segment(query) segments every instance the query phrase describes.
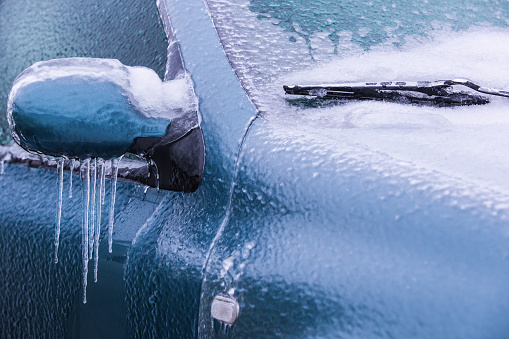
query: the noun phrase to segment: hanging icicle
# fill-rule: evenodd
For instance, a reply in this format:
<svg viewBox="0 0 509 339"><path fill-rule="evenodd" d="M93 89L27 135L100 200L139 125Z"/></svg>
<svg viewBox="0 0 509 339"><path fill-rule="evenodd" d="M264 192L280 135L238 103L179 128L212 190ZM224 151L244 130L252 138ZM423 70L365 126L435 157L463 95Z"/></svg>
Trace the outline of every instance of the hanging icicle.
<svg viewBox="0 0 509 339"><path fill-rule="evenodd" d="M58 190L58 195L57 208L55 226L55 236L54 241L55 249L54 260L55 264L58 263L58 252L59 244L60 228L61 218L62 206L63 184L63 179L64 161L63 157L58 160L57 166L58 180L57 178Z"/></svg>
<svg viewBox="0 0 509 339"><path fill-rule="evenodd" d="M94 238L95 228L95 210L96 188L97 166L97 159L93 159L91 166L93 167L91 172L92 178L92 190L91 194L92 194L90 203L91 211L89 221L89 260L91 260L93 256L94 243L95 237Z"/></svg>
<svg viewBox="0 0 509 339"><path fill-rule="evenodd" d="M72 159L70 165L70 179L69 194L69 198L72 198L73 194L72 190L73 188L73 171L75 167L75 164L76 160L74 159Z"/></svg>
<svg viewBox="0 0 509 339"><path fill-rule="evenodd" d="M152 159L151 161L152 163L155 168L156 187L156 191L159 191L159 173L157 165Z"/></svg>
<svg viewBox="0 0 509 339"><path fill-rule="evenodd" d="M105 182L106 166L106 162L107 161L103 160L103 165L101 171L100 188L102 192L101 195L102 199L101 201L101 205L104 205L105 201Z"/></svg>
<svg viewBox="0 0 509 339"><path fill-rule="evenodd" d="M102 208L103 194L102 185L104 184L103 177L105 164L103 160L99 158L99 164L98 164L100 171L100 184L98 192L98 196L96 200L96 218L95 227L94 252L94 282L97 282L98 270L98 251L99 243L101 228L101 216Z"/></svg>
<svg viewBox="0 0 509 339"><path fill-rule="evenodd" d="M83 279L83 303L87 303L86 292L87 287L88 265L88 237L89 233L88 229L89 215L90 193L90 159L80 162L80 171L82 174L82 184L83 206L83 218L82 239L82 243Z"/></svg>
<svg viewBox="0 0 509 339"><path fill-rule="evenodd" d="M110 211L109 218L108 239L108 243L109 253L112 253L113 229L114 219L114 211L116 194L116 190L118 170L118 159L112 159L111 162L111 192Z"/></svg>

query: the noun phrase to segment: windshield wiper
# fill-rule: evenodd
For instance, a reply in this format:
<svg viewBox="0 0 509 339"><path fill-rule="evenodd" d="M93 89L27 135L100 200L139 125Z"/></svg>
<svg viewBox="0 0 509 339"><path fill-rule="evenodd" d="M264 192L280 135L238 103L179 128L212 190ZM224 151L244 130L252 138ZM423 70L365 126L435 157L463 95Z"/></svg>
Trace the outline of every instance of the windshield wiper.
<svg viewBox="0 0 509 339"><path fill-rule="evenodd" d="M409 103L429 104L433 104L441 106L448 106L484 104L489 102L489 98L470 92L455 92L452 86L457 85L462 85L481 93L499 96L509 97L509 92L480 86L466 79L457 79L453 80L425 81L408 82L404 81L371 82L330 84L323 85L301 86L296 85L290 86L283 86L286 94L312 97L323 100L346 99L369 100L386 100Z"/></svg>

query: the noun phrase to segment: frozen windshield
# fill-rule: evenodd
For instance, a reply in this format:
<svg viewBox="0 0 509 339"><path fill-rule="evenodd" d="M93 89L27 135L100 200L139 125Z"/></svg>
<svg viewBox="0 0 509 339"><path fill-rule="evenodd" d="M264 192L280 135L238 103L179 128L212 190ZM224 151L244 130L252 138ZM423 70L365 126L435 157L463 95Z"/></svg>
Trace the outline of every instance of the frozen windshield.
<svg viewBox="0 0 509 339"><path fill-rule="evenodd" d="M509 3L502 1L413 1L390 1L320 0L314 1L294 0L207 0L214 21L227 54L238 76L259 109L263 111L274 111L274 92L282 93L280 86L283 81L332 82L381 80L394 80L398 78L438 80L434 77L465 76L488 82L495 86L502 87L507 84L506 77L496 77L498 63L501 68L507 55L507 29L509 21Z"/></svg>
<svg viewBox="0 0 509 339"><path fill-rule="evenodd" d="M297 130L311 140L320 140L332 144L348 141L372 151L389 155L393 159L475 182L509 193L505 172L509 165L506 155L509 116L507 112L508 98L490 96L488 104L450 108L375 101L352 100L323 105L291 99L284 92L283 85L303 85L375 81L430 81L460 78L467 78L483 86L508 90L509 86L509 69L506 62L509 57L509 3L504 1L365 1L343 0L338 1L224 0L207 0L214 23L231 64L251 100L265 119L275 123L281 132L286 129Z"/></svg>

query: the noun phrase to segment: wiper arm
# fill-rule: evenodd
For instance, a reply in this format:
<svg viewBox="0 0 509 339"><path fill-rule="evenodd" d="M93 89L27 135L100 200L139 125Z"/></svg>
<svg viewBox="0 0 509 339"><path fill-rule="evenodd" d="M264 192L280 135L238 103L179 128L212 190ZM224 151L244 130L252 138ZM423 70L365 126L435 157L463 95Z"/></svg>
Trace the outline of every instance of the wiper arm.
<svg viewBox="0 0 509 339"><path fill-rule="evenodd" d="M310 96L325 99L364 99L387 100L418 102L418 103L429 102L441 105L462 105L485 104L490 101L485 97L466 92L454 92L452 85L462 85L481 93L500 96L509 97L509 91L498 90L480 86L466 79L455 79L453 80L425 81L408 82L404 81L372 82L330 84L306 86L283 86L286 94L305 96Z"/></svg>
<svg viewBox="0 0 509 339"><path fill-rule="evenodd" d="M453 80L448 80L444 81L445 84L449 86L456 85L462 85L470 88L476 91L486 94L494 95L498 96L509 97L509 91L494 89L486 87L483 87L474 83L469 80L465 79L457 79Z"/></svg>

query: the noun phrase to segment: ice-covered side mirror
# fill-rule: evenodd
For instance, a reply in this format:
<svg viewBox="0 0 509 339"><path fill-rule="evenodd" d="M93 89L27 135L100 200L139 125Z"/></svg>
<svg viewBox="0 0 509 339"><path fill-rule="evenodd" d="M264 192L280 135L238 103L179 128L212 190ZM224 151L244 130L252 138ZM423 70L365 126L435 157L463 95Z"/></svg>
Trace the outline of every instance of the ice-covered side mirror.
<svg viewBox="0 0 509 339"><path fill-rule="evenodd" d="M148 160L149 167L135 169L130 177L134 180L147 185L164 189L183 191L196 191L203 176L205 150L197 103L190 79L185 76L170 81L162 82L153 70L142 67L128 67L114 59L68 58L39 62L24 70L15 80L9 95L7 116L14 140L27 151L72 159L102 158L106 159L117 158L127 153L137 154Z"/></svg>

